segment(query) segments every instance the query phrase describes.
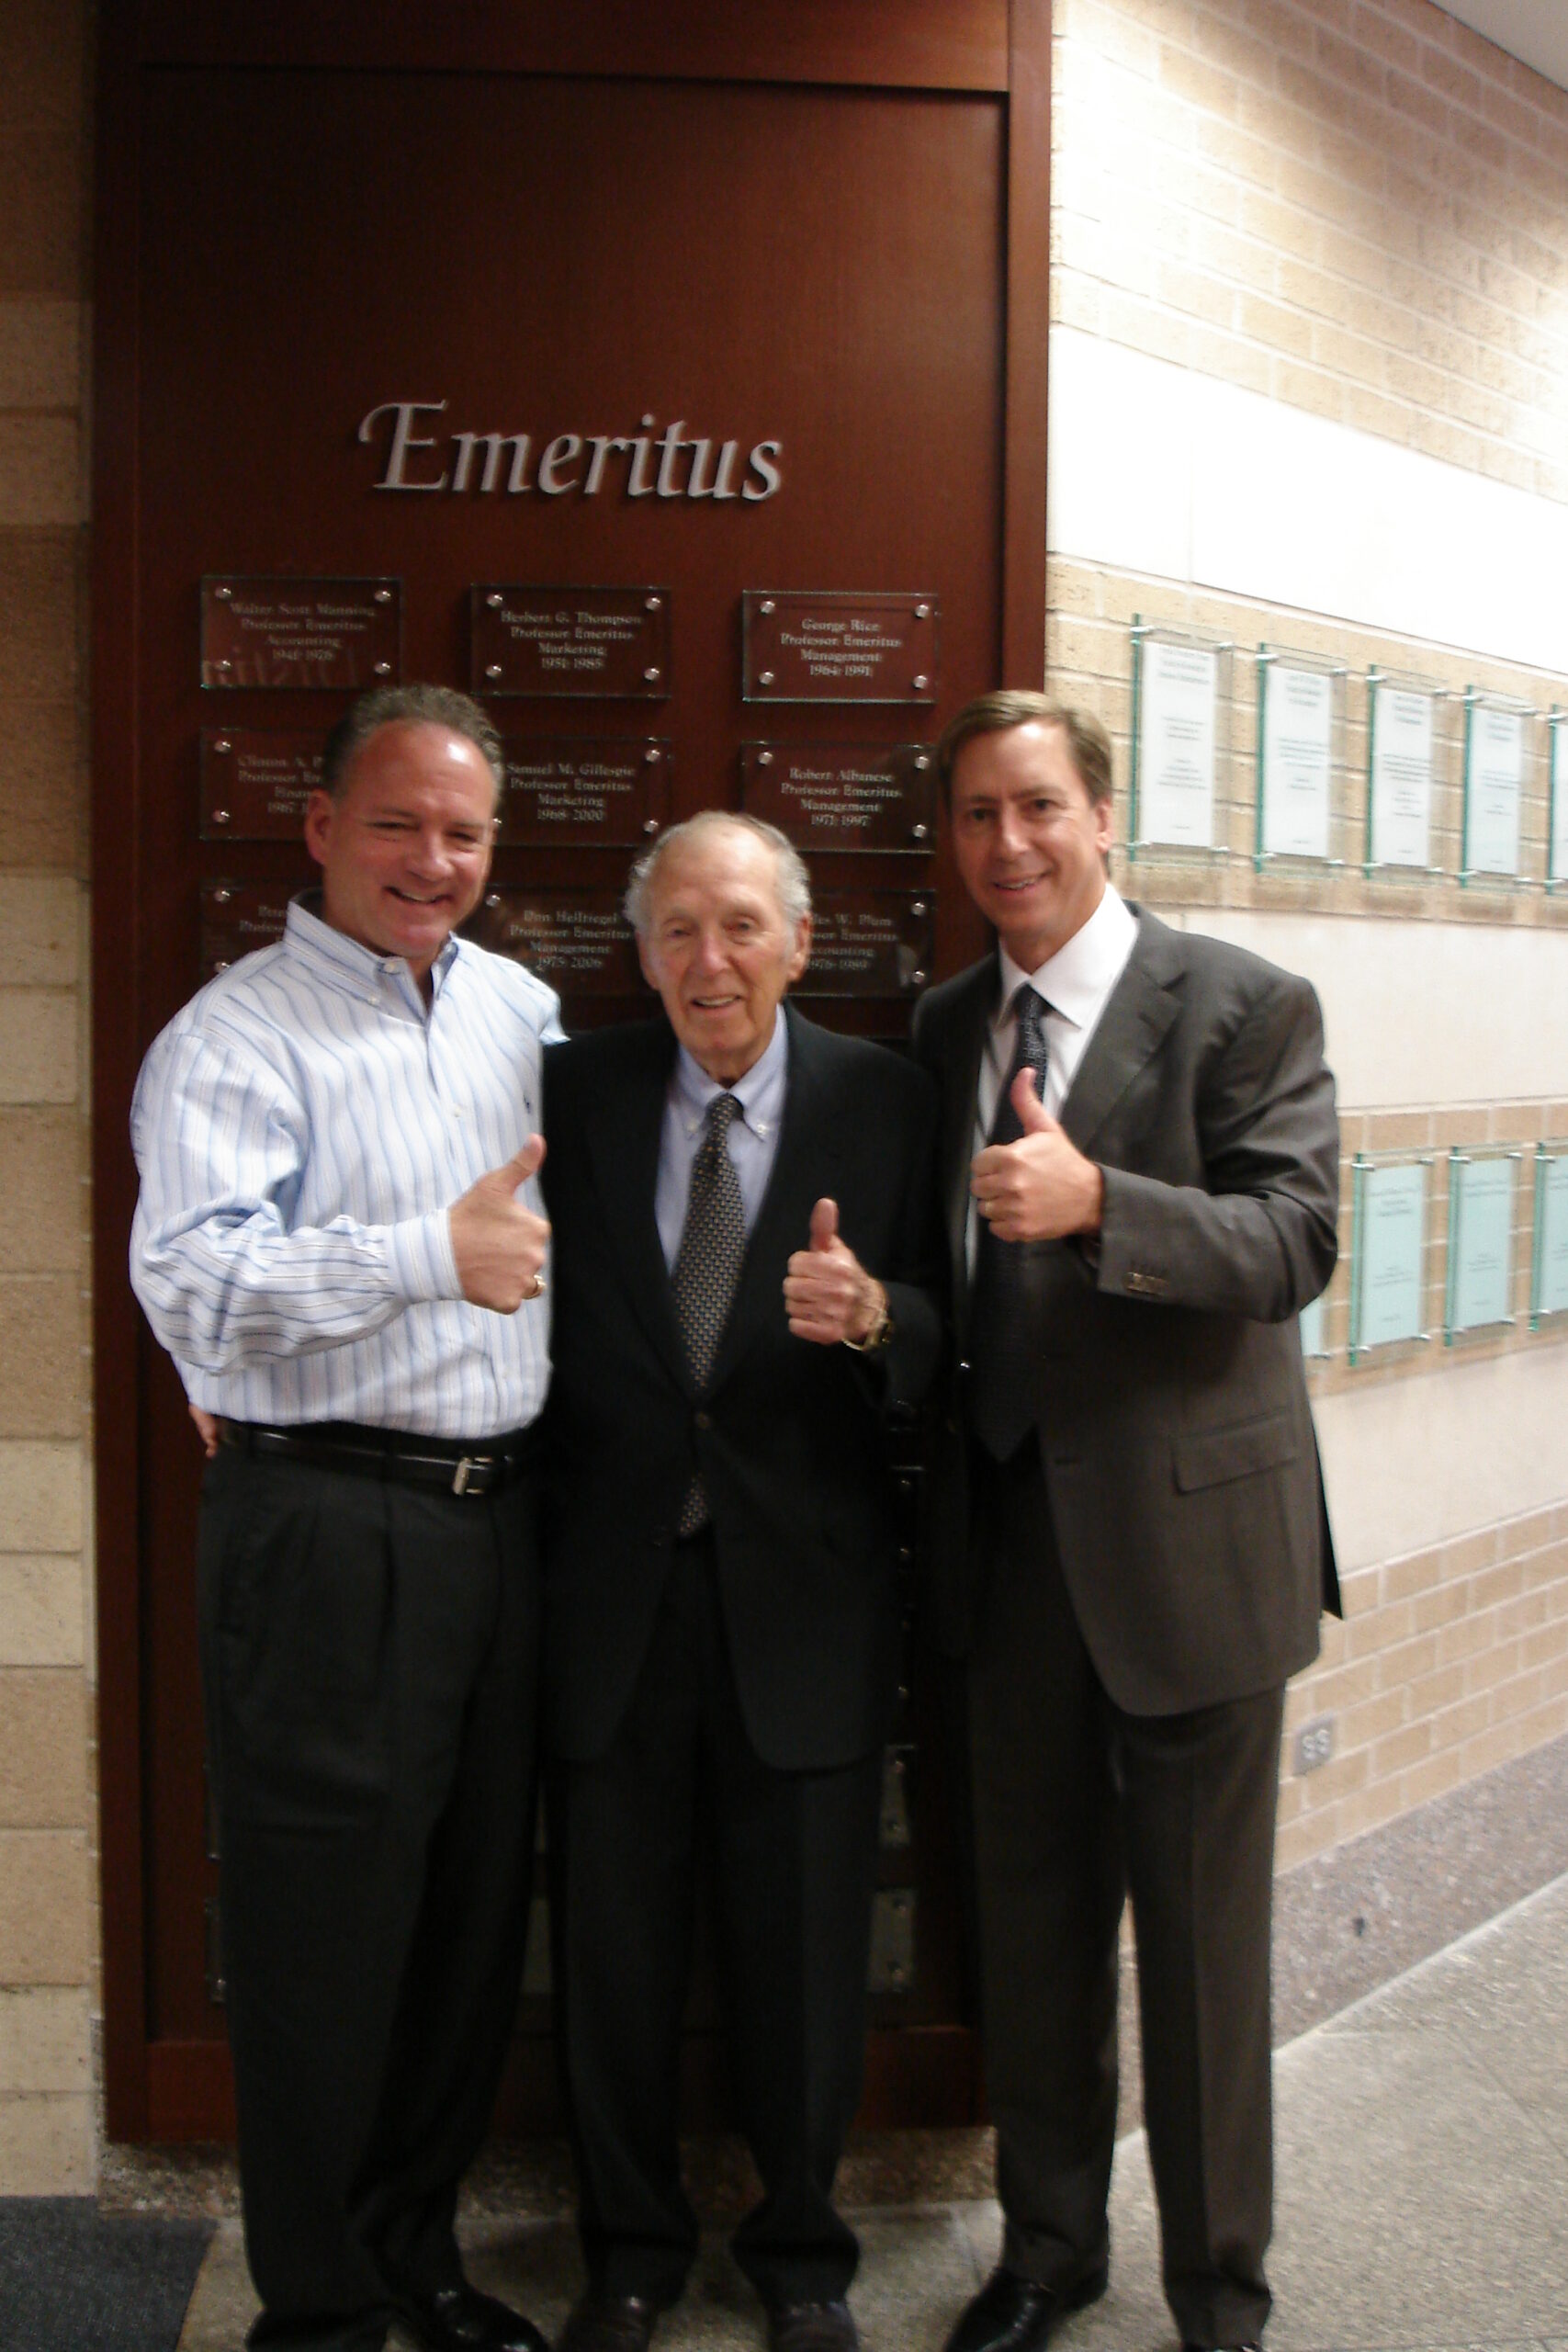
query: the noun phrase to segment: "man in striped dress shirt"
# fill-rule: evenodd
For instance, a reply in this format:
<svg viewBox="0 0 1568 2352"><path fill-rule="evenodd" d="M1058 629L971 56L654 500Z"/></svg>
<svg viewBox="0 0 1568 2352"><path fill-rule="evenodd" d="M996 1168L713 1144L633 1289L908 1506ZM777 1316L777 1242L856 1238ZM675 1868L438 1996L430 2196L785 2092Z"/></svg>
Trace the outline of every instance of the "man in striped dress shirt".
<svg viewBox="0 0 1568 2352"><path fill-rule="evenodd" d="M396 2316L430 2352L542 2352L537 2329L464 2280L453 2230L457 2184L487 2124L517 1997L532 1840L538 1599L530 1435L548 1378L547 1227L536 1187L541 1045L560 1033L554 993L518 967L452 936L484 890L504 771L499 740L480 708L450 690L419 685L365 696L331 738L305 827L322 888L290 905L286 937L213 979L166 1028L147 1055L131 1113L141 1191L131 1238L132 1284L213 1443L203 1488L198 1570L202 1678L222 1852L222 1924L248 2256L262 2305L250 2342L310 2352L374 2352Z"/></svg>

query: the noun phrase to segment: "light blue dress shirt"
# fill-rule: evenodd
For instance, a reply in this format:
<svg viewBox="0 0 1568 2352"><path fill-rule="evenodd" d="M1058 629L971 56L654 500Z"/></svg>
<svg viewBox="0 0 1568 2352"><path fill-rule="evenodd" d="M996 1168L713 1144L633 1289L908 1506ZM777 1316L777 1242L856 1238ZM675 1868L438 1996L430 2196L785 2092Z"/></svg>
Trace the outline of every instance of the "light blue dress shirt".
<svg viewBox="0 0 1568 2352"><path fill-rule="evenodd" d="M782 1007L777 1010L773 1035L760 1058L728 1090L707 1075L682 1046L678 1047L666 1097L655 1199L656 1221L667 1266L673 1272L686 1216L694 1161L705 1137L709 1106L720 1092L729 1091L740 1104L740 1114L729 1126L728 1144L740 1190L748 1237L753 1228L774 1162L786 1093L788 1050L787 1024Z"/></svg>

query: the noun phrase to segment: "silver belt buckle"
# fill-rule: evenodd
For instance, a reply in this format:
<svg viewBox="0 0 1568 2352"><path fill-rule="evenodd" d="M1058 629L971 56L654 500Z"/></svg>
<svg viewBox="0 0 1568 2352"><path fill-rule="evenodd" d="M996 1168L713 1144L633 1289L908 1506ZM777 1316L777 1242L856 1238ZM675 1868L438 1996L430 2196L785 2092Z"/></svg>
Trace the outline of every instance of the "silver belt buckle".
<svg viewBox="0 0 1568 2352"><path fill-rule="evenodd" d="M470 1472L475 1465L472 1458L465 1455L457 1462L452 1482L452 1492L457 1496L462 1497L468 1489Z"/></svg>

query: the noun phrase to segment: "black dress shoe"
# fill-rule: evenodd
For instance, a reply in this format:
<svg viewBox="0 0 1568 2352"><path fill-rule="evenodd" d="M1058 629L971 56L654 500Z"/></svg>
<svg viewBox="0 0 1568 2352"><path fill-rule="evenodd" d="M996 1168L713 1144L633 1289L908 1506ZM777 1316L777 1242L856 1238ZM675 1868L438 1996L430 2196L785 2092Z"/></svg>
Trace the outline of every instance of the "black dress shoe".
<svg viewBox="0 0 1568 2352"><path fill-rule="evenodd" d="M769 2352L858 2352L860 2340L854 2321L845 2301L834 2301L771 2306L767 2313Z"/></svg>
<svg viewBox="0 0 1568 2352"><path fill-rule="evenodd" d="M1055 2327L1066 2314L1097 2300L1106 2288L1108 2273L1103 2266L1073 2286L1059 2291L1045 2288L1003 2267L998 2267L985 2287L969 2302L948 2338L944 2352L1043 2352Z"/></svg>
<svg viewBox="0 0 1568 2352"><path fill-rule="evenodd" d="M457 2287L431 2291L404 2286L391 2297L398 2318L426 2352L549 2352L547 2340L533 2324L502 2302L463 2282Z"/></svg>
<svg viewBox="0 0 1568 2352"><path fill-rule="evenodd" d="M558 2352L647 2352L659 2307L644 2298L589 2292L573 2310L559 2339Z"/></svg>

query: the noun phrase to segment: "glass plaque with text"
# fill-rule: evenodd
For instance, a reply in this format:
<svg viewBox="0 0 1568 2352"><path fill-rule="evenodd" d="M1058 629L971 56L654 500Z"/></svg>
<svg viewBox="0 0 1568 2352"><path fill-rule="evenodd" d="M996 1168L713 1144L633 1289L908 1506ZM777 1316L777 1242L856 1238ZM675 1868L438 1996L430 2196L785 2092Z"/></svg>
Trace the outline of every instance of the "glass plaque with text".
<svg viewBox="0 0 1568 2352"><path fill-rule="evenodd" d="M481 944L522 963L563 995L635 995L642 986L634 936L622 910L620 891L615 888L552 887L533 890L505 888L488 892L473 926Z"/></svg>
<svg viewBox="0 0 1568 2352"><path fill-rule="evenodd" d="M671 594L662 587L592 587L480 583L470 588L470 683L474 694L546 698L665 699L671 691Z"/></svg>
<svg viewBox="0 0 1568 2352"><path fill-rule="evenodd" d="M1527 705L1473 693L1466 696L1463 833L1461 880L1483 877L1517 878L1520 865L1520 825L1527 744L1527 720L1533 715Z"/></svg>
<svg viewBox="0 0 1568 2352"><path fill-rule="evenodd" d="M1554 709L1551 716L1547 882L1549 892L1568 887L1568 711Z"/></svg>
<svg viewBox="0 0 1568 2352"><path fill-rule="evenodd" d="M1462 1332L1511 1322L1514 1195L1517 1153L1472 1154L1457 1148L1450 1154L1448 1259L1445 1335L1449 1344Z"/></svg>
<svg viewBox="0 0 1568 2352"><path fill-rule="evenodd" d="M669 821L673 746L665 740L511 739L504 743L508 783L501 808L498 840L502 844L539 844L633 846L646 842Z"/></svg>
<svg viewBox="0 0 1568 2352"><path fill-rule="evenodd" d="M1423 1158L1382 1164L1360 1156L1354 1167L1354 1219L1351 1273L1350 1362L1373 1347L1426 1339L1425 1279L1427 1161Z"/></svg>
<svg viewBox="0 0 1568 2352"><path fill-rule="evenodd" d="M1342 665L1264 645L1258 656L1258 792L1255 862L1259 868L1280 857L1328 862L1333 854L1336 779L1342 759L1346 674Z"/></svg>
<svg viewBox="0 0 1568 2352"><path fill-rule="evenodd" d="M741 746L741 801L748 813L775 825L802 849L928 852L934 848L936 831L936 774L933 755L922 745L794 745L753 742Z"/></svg>
<svg viewBox="0 0 1568 2352"><path fill-rule="evenodd" d="M1568 1313L1568 1148L1537 1146L1534 1168L1534 1216L1531 1293L1531 1329L1539 1329L1544 1318Z"/></svg>
<svg viewBox="0 0 1568 2352"><path fill-rule="evenodd" d="M221 877L204 878L200 887L201 938L201 971L204 981L255 949L274 944L285 933L288 899L306 884L304 876L292 882L242 883Z"/></svg>
<svg viewBox="0 0 1568 2352"><path fill-rule="evenodd" d="M1374 672L1369 678L1369 775L1367 868L1397 867L1431 871L1430 844L1434 797L1437 691L1402 684Z"/></svg>
<svg viewBox="0 0 1568 2352"><path fill-rule="evenodd" d="M894 593L748 591L742 594L742 690L745 700L755 702L933 703L938 692L938 602L931 594Z"/></svg>
<svg viewBox="0 0 1568 2352"><path fill-rule="evenodd" d="M362 690L400 682L401 672L401 582L392 578L299 578L236 575L205 577L201 583L200 683L207 689Z"/></svg>
<svg viewBox="0 0 1568 2352"><path fill-rule="evenodd" d="M199 837L204 840L300 840L307 800L320 784L325 732L235 729L204 729L201 733Z"/></svg>
<svg viewBox="0 0 1568 2352"><path fill-rule="evenodd" d="M1325 1339L1325 1304L1322 1295L1301 1310L1298 1322L1303 1356L1310 1361L1326 1358L1331 1352Z"/></svg>
<svg viewBox="0 0 1568 2352"><path fill-rule="evenodd" d="M1224 718L1228 711L1231 649L1175 630L1139 623L1134 628L1134 718L1131 786L1133 853L1147 847L1212 852L1216 846L1216 812Z"/></svg>
<svg viewBox="0 0 1568 2352"><path fill-rule="evenodd" d="M809 965L795 990L800 996L893 998L914 995L929 979L934 945L934 902L930 894L876 890L825 890L813 893L813 933Z"/></svg>

